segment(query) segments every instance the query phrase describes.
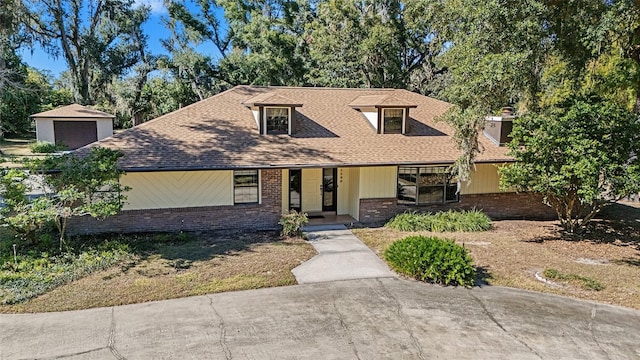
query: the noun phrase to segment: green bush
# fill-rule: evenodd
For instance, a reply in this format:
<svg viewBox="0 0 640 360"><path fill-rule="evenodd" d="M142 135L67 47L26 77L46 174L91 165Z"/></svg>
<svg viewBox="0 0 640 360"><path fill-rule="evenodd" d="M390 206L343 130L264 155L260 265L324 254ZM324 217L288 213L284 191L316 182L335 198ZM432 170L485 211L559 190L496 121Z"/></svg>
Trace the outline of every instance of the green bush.
<svg viewBox="0 0 640 360"><path fill-rule="evenodd" d="M303 227L308 223L308 217L306 213L299 213L295 210L291 210L288 214L283 215L278 223L282 226L281 236L301 236Z"/></svg>
<svg viewBox="0 0 640 360"><path fill-rule="evenodd" d="M67 149L67 147L61 144L57 145L49 142L42 142L38 141L40 142L31 143L29 146L31 152L34 153L53 153L57 151L63 151Z"/></svg>
<svg viewBox="0 0 640 360"><path fill-rule="evenodd" d="M454 243L453 241L441 239L436 237L410 236L395 242L385 251L384 255L386 260L395 271L420 280L446 285L457 285L470 287L474 284L475 270L472 265L472 260L468 253L467 249Z"/></svg>
<svg viewBox="0 0 640 360"><path fill-rule="evenodd" d="M446 212L428 213L405 212L396 216L388 222L384 226L400 231L424 231L443 232L466 231L484 231L488 230L492 227L490 218L480 210L458 211L450 210Z"/></svg>

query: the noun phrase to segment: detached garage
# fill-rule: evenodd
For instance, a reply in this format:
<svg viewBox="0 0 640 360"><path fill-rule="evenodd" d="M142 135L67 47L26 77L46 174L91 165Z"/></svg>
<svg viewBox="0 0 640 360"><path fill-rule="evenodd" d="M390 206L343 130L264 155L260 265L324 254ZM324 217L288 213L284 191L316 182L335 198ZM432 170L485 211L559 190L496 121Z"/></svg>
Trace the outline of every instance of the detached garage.
<svg viewBox="0 0 640 360"><path fill-rule="evenodd" d="M31 118L35 121L37 141L48 142L67 146L70 151L113 135L113 123L114 115L76 104L73 104L56 109L32 115Z"/></svg>

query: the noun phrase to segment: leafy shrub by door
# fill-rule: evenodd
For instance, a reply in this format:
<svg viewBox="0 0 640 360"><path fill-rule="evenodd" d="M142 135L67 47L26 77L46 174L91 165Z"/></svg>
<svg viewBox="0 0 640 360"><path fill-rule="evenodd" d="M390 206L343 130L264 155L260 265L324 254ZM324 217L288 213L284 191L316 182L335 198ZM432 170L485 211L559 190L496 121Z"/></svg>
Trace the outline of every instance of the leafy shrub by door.
<svg viewBox="0 0 640 360"><path fill-rule="evenodd" d="M295 210L291 210L288 214L283 215L278 223L282 226L281 236L301 236L303 227L308 223L308 217L306 213L300 213Z"/></svg>
<svg viewBox="0 0 640 360"><path fill-rule="evenodd" d="M472 265L472 260L468 253L467 249L451 241L435 237L415 236L410 236L395 242L385 251L384 255L386 260L395 271L420 280L445 285L457 285L470 287L474 284L475 270Z"/></svg>

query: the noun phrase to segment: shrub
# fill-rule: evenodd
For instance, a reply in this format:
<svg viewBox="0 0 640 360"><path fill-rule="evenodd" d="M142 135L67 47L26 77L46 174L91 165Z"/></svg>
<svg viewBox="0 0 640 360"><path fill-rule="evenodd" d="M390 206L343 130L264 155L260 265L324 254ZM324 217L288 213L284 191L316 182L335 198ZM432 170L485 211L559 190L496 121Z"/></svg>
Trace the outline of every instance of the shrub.
<svg viewBox="0 0 640 360"><path fill-rule="evenodd" d="M40 253L32 251L25 255L19 255L17 265L10 260L0 265L0 304L13 304L26 301L66 283L76 280L92 273L106 269L116 264L132 259L134 256L127 245L116 242L110 242L97 246L93 246L76 254L67 252L54 256L49 256L47 252Z"/></svg>
<svg viewBox="0 0 640 360"><path fill-rule="evenodd" d="M282 226L281 236L301 236L303 227L308 223L308 217L306 213L299 213L295 210L291 210L288 214L283 215L278 223Z"/></svg>
<svg viewBox="0 0 640 360"><path fill-rule="evenodd" d="M420 280L446 285L458 285L470 287L474 284L475 270L472 265L472 260L468 253L467 249L454 243L450 240L441 239L436 237L410 236L395 242L385 251L384 255L386 260L395 271Z"/></svg>
<svg viewBox="0 0 640 360"><path fill-rule="evenodd" d="M459 211L450 210L446 212L428 213L405 212L396 216L388 222L384 226L401 231L427 231L440 232L463 231L484 231L488 230L492 227L490 218L480 210L473 209L466 211L465 210Z"/></svg>
<svg viewBox="0 0 640 360"><path fill-rule="evenodd" d="M48 142L42 142L38 141L40 142L31 143L29 146L31 152L34 153L53 153L57 151L62 151L67 149L67 147L63 145L58 145Z"/></svg>

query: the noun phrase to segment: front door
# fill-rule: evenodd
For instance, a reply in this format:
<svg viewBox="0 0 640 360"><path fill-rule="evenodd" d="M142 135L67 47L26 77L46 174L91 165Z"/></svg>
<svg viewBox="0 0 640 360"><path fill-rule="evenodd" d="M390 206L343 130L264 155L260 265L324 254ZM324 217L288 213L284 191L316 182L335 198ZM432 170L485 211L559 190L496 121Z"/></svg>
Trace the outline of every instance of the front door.
<svg viewBox="0 0 640 360"><path fill-rule="evenodd" d="M323 200L322 191L323 193L322 182L323 173L322 169L313 168L315 169L302 169L301 174L302 183L301 186L301 204L302 212L312 213L315 212L321 212L323 207L322 204Z"/></svg>
<svg viewBox="0 0 640 360"><path fill-rule="evenodd" d="M337 168L323 168L322 191L322 211L337 211L337 190L335 181L337 176Z"/></svg>
<svg viewBox="0 0 640 360"><path fill-rule="evenodd" d="M299 202L302 212L311 213L316 213L325 211L329 212L337 210L337 189L336 185L337 169L333 168L316 168L312 169L290 170L290 208L296 208L298 204L296 200L296 178L299 173L301 178L300 195L301 198Z"/></svg>

